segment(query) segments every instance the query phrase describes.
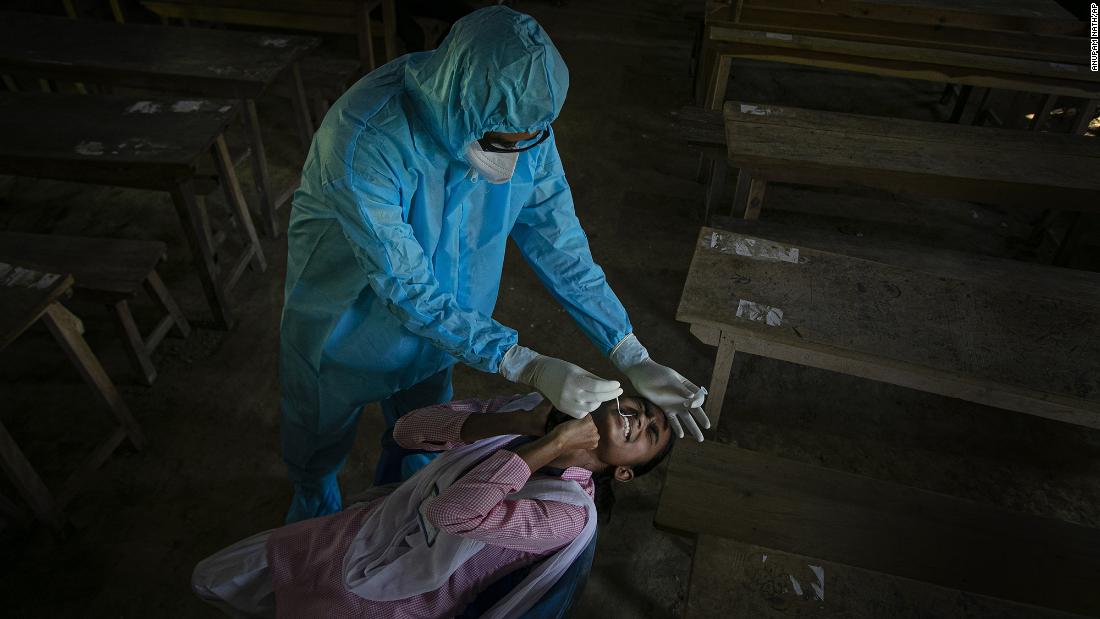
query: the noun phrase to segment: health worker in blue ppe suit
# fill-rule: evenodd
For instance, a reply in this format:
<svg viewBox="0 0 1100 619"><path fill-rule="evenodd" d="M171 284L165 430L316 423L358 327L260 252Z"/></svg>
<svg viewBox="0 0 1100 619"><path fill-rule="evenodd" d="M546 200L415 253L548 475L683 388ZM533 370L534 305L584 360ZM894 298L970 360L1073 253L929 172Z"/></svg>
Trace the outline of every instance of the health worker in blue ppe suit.
<svg viewBox="0 0 1100 619"><path fill-rule="evenodd" d="M561 109L568 87L568 68L545 32L532 18L504 7L489 7L460 19L436 51L408 54L372 72L347 91L331 108L314 138L293 203L280 349L282 452L295 488L288 522L331 513L343 508L336 476L352 447L359 413L366 403L380 402L389 428L406 411L451 400L451 368L456 361L536 388L561 411L580 418L623 392L618 382L600 378L567 361L545 356L518 344L518 332L492 319L509 234L537 276L589 337L631 381L638 392L666 410L681 437L685 426L699 441L709 422L701 409L705 392L671 369L654 362L634 335L626 312L595 263L577 217L550 125ZM402 453L386 440L375 483L399 481Z"/></svg>

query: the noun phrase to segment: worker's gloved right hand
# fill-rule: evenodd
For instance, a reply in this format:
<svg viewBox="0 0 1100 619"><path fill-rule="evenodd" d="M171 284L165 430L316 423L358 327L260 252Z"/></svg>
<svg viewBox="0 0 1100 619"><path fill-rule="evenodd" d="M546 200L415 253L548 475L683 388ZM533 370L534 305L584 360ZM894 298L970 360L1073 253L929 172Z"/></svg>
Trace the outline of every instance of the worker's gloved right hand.
<svg viewBox="0 0 1100 619"><path fill-rule="evenodd" d="M514 345L504 357L499 370L500 374L512 381L526 384L534 387L552 402L555 408L575 418L581 418L598 408L602 403L620 396L623 392L618 382L602 379L573 364L556 358L545 356L525 347Z"/></svg>

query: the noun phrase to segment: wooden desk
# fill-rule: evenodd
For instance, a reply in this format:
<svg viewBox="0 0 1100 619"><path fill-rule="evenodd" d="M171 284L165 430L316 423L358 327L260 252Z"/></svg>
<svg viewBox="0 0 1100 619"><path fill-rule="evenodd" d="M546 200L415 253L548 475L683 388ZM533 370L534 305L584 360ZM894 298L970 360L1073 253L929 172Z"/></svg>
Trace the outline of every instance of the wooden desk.
<svg viewBox="0 0 1100 619"><path fill-rule="evenodd" d="M693 600L722 585L722 574L712 569L721 564L714 538L725 538L1004 599L1091 616L1100 614L1100 588L1093 585L1100 570L1100 530L1052 519L1008 511L998 507L830 469L808 465L718 443L679 446L672 455L655 518L656 525L699 536L694 565L705 564L713 571L691 574L686 617L698 616Z"/></svg>
<svg viewBox="0 0 1100 619"><path fill-rule="evenodd" d="M750 219L757 218L764 201L768 180L829 185L847 184L987 203L1080 211L1100 211L1100 142L1083 136L1017 131L818 111L779 106L729 101L724 110L728 164L740 168L734 208ZM724 180L726 169L716 162L711 182Z"/></svg>
<svg viewBox="0 0 1100 619"><path fill-rule="evenodd" d="M142 432L125 403L82 336L83 326L79 319L66 309L61 303L73 285L73 276L47 273L0 262L0 350L4 349L37 321L42 320L96 397L111 413L117 426L107 439L99 445L65 483L57 496L52 495L4 425L0 421L0 465L26 502L33 515L59 533L64 527L65 520L62 510L83 484L89 474L101 465L125 439L136 449L141 449L146 442ZM8 518L21 519L21 510L11 502L0 496L0 513Z"/></svg>
<svg viewBox="0 0 1100 619"><path fill-rule="evenodd" d="M228 295L248 265L261 272L267 265L235 174L223 133L237 112L235 101L147 97L0 93L0 173L165 191L171 194L216 323L229 329L234 322ZM226 230L215 230L216 224L201 202L201 195L213 186L196 172L199 160L212 154L231 215ZM235 259L218 250L227 235L236 234L243 249ZM197 193L196 185L206 185Z"/></svg>
<svg viewBox="0 0 1100 619"><path fill-rule="evenodd" d="M1053 0L993 0L961 2L946 0L739 0L731 3L710 2L705 20L709 24L739 26L756 30L898 44L1064 62L1080 62L1082 50L1087 48L1088 25L1076 18Z"/></svg>
<svg viewBox="0 0 1100 619"><path fill-rule="evenodd" d="M739 351L866 378L1094 428L1100 428L1100 303L1096 300L1100 276L1050 267L1022 266L1014 261L968 260L962 254L952 270L917 269L772 241L741 233L702 228L677 314L702 341L718 347L706 411L717 428L735 354Z"/></svg>
<svg viewBox="0 0 1100 619"><path fill-rule="evenodd" d="M994 88L1085 98L1090 101L1083 108L1094 111L1100 96L1100 74L1091 72L1087 64L1087 45L1083 43L1076 59L1053 60L1024 57L1006 50L964 51L904 41L887 43L767 30L749 29L744 26L716 23L705 27L701 69L698 96L707 109L719 109L724 101L731 63L734 58L770 61L961 85L969 87ZM1081 114L1072 132L1085 133L1091 114ZM1043 107L1048 109L1054 98L1049 96Z"/></svg>
<svg viewBox="0 0 1100 619"><path fill-rule="evenodd" d="M283 75L292 82L294 115L300 139L307 149L312 138L313 126L297 61L320 43L317 38L140 25L122 25L110 22L73 20L22 13L0 13L0 73L198 94L211 97L241 100L252 148L252 160L264 230L277 237L276 209L288 199L293 187L276 194L271 181L255 100Z"/></svg>
<svg viewBox="0 0 1100 619"><path fill-rule="evenodd" d="M280 0L276 3L269 0L142 0L142 4L165 19L198 20L261 27L332 33L351 34L357 38L360 64L365 73L382 64L376 61L373 38L380 33L384 38L386 62L397 57L397 46L395 0ZM372 14L380 9L381 22L373 20Z"/></svg>

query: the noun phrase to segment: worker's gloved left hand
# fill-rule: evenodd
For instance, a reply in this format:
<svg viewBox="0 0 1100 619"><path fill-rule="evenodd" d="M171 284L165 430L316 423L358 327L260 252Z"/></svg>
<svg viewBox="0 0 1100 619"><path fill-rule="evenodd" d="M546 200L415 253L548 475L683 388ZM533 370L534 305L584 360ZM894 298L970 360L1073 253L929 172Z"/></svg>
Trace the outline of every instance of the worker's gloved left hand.
<svg viewBox="0 0 1100 619"><path fill-rule="evenodd" d="M640 394L665 410L670 425L680 438L684 437L684 428L698 441L703 441L702 429L710 429L710 421L702 409L707 389L696 386L677 372L652 360L647 351L631 333L612 349L610 357L615 366L626 375Z"/></svg>

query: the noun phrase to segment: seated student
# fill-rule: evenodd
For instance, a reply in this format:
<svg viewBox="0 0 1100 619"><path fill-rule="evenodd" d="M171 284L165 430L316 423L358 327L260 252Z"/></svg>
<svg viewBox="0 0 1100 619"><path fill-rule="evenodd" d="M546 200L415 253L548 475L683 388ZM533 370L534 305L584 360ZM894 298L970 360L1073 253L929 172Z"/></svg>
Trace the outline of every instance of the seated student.
<svg viewBox="0 0 1100 619"><path fill-rule="evenodd" d="M547 592L594 536L596 521L593 499L597 479L629 481L657 466L675 442L663 411L648 400L631 396L608 402L588 416L575 420L551 408L538 393L485 400L465 400L419 409L400 418L393 431L394 438L403 448L445 452L403 483L372 489L376 499L355 504L336 514L310 519L254 535L203 560L196 567L191 582L196 595L235 617L293 617L352 616L375 617L454 617L490 584L529 565L530 573L483 616L518 617Z"/></svg>

